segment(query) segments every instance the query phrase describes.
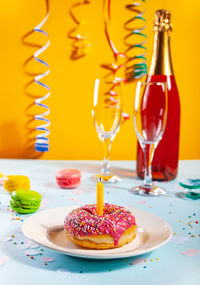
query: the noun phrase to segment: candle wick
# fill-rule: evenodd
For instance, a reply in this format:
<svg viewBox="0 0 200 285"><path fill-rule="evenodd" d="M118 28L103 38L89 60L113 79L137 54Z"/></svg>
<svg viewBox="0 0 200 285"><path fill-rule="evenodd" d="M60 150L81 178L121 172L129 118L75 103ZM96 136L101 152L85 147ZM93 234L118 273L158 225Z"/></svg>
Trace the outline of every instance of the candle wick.
<svg viewBox="0 0 200 285"><path fill-rule="evenodd" d="M99 182L103 181L102 180L101 176L99 179Z"/></svg>

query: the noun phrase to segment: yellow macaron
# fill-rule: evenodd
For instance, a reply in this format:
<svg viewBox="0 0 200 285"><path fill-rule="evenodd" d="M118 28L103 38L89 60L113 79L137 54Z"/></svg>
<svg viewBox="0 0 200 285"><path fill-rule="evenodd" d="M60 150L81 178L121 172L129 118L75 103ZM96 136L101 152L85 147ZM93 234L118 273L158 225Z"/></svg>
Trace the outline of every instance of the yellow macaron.
<svg viewBox="0 0 200 285"><path fill-rule="evenodd" d="M3 185L5 190L11 193L16 190L20 189L21 190L30 190L30 181L28 177L23 175L8 175L4 181L4 183Z"/></svg>

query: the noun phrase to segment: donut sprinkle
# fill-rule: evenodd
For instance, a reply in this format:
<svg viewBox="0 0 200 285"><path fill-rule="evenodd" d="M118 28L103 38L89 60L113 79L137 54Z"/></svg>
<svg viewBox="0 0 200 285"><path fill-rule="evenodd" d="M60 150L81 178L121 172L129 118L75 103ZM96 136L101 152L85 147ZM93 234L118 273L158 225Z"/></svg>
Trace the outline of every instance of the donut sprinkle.
<svg viewBox="0 0 200 285"><path fill-rule="evenodd" d="M97 215L96 204L88 205L81 207L70 212L65 219L64 224L64 229L68 232L73 236L78 237L78 236L105 235L107 234L112 236L114 240L114 246L118 245L119 240L122 235L125 231L127 229L131 227L136 224L134 215L124 207L106 203L104 205L104 215L100 216Z"/></svg>

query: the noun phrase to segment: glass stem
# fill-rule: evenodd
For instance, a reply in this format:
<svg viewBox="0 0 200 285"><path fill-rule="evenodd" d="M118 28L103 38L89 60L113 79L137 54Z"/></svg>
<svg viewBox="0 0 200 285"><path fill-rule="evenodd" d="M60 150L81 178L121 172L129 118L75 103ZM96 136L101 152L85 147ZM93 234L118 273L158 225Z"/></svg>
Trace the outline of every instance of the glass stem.
<svg viewBox="0 0 200 285"><path fill-rule="evenodd" d="M152 180L151 163L153 158L154 150L154 144L144 144L142 147L144 155L145 167L145 173L144 177L143 186L146 186L147 188L152 186Z"/></svg>
<svg viewBox="0 0 200 285"><path fill-rule="evenodd" d="M101 174L107 176L105 175L110 175L110 169L109 158L111 147L111 138L104 138L103 142L104 154L104 158L103 167L101 171Z"/></svg>

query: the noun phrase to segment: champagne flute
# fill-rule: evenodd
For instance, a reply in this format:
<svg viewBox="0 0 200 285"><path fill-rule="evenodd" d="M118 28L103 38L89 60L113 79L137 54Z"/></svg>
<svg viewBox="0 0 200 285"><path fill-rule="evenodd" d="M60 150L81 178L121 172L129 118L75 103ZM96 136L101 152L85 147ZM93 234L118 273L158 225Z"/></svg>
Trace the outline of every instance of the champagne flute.
<svg viewBox="0 0 200 285"><path fill-rule="evenodd" d="M152 182L151 165L153 158L154 152L159 143L162 138L166 126L167 118L168 99L167 88L167 84L162 82L138 82L136 90L135 102L133 120L136 133L138 140L143 151L145 164L145 170L144 179L142 185L137 186L132 188L130 191L131 192L143 195L152 195L156 196L165 194L166 190L153 184Z"/></svg>
<svg viewBox="0 0 200 285"><path fill-rule="evenodd" d="M92 114L94 120L94 124L99 137L103 144L104 154L104 160L102 169L100 174L94 175L90 178L92 181L97 182L100 176L103 182L115 183L121 180L118 176L115 175L110 172L109 157L111 148L111 144L119 130L121 122L122 114L121 85L121 81L116 81L115 83L103 80L96 79L95 83Z"/></svg>

